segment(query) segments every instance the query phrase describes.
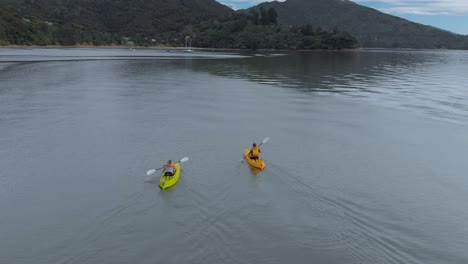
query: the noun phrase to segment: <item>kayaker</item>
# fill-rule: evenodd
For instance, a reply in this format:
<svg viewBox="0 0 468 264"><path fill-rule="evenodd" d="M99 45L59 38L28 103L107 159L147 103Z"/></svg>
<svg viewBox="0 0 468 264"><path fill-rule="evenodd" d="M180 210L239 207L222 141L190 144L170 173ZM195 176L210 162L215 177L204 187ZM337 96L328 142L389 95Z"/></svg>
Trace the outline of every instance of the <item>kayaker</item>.
<svg viewBox="0 0 468 264"><path fill-rule="evenodd" d="M252 149L250 151L249 156L250 158L255 160L259 158L259 153L260 155L261 151L259 147L257 147L256 143L253 143L252 145Z"/></svg>
<svg viewBox="0 0 468 264"><path fill-rule="evenodd" d="M168 162L167 163L163 165L163 172L165 176L173 176L176 170L175 166L172 162L172 160L168 160Z"/></svg>

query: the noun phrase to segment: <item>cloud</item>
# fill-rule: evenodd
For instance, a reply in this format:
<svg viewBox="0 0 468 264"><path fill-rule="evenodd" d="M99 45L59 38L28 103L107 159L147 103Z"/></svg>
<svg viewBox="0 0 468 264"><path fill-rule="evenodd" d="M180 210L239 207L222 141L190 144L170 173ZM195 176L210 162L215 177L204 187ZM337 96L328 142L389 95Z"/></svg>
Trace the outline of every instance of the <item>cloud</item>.
<svg viewBox="0 0 468 264"><path fill-rule="evenodd" d="M359 3L366 3L366 5L371 6L374 4L381 4L375 8L385 13L398 14L404 14L427 15L464 15L468 14L468 0L354 0L354 2ZM383 5L385 7L380 7Z"/></svg>

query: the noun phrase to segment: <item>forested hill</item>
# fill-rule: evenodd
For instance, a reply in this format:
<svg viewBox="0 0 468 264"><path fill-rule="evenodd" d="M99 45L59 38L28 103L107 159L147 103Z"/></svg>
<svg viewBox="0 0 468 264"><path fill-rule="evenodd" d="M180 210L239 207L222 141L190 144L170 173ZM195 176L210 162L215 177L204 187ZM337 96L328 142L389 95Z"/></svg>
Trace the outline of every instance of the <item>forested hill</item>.
<svg viewBox="0 0 468 264"><path fill-rule="evenodd" d="M123 37L130 37L136 41L141 42L145 39L163 38L167 40L177 37L177 33L181 31L188 25L195 24L212 19L226 16L232 14L233 10L213 0L0 0L0 41L16 44L48 44L53 41L62 44L72 44L76 42L86 42L98 44L107 44L118 41Z"/></svg>
<svg viewBox="0 0 468 264"><path fill-rule="evenodd" d="M193 43L206 47L245 48L275 48L298 49L306 47L316 49L357 48L356 38L361 47L403 48L435 48L468 49L468 36L457 35L440 29L415 23L368 8L347 0L287 0L283 2L266 2L247 10L235 11L213 0L0 0L0 45L65 45L86 44L101 45L122 44L183 46L186 34L192 36ZM275 18L272 23L263 23L262 10L274 12Z"/></svg>
<svg viewBox="0 0 468 264"><path fill-rule="evenodd" d="M24 14L39 18L53 22L66 23L75 23L86 27L98 29L102 31L123 33L128 34L136 32L141 33L149 33L162 31L179 30L187 24L191 24L207 20L212 18L221 17L231 14L233 11L229 8L213 0L7 0L7 2L17 2Z"/></svg>
<svg viewBox="0 0 468 264"><path fill-rule="evenodd" d="M261 8L274 8L278 14L278 23L285 25L296 25L309 24L314 27L319 27L326 30L330 30L336 27L340 30L347 31L356 37L362 47L403 48L435 48L468 49L468 36L457 35L440 29L415 23L368 8L347 0L287 0L284 2L267 2L252 8L258 10Z"/></svg>
<svg viewBox="0 0 468 264"><path fill-rule="evenodd" d="M99 45L136 45L153 46L157 45L180 46L185 44L186 36L190 36L193 46L209 48L261 49L350 49L358 47L357 40L348 33L335 30L326 31L302 25L291 27L278 25L276 11L271 8L248 12L236 12L214 0L0 0L0 45L74 45L78 44Z"/></svg>

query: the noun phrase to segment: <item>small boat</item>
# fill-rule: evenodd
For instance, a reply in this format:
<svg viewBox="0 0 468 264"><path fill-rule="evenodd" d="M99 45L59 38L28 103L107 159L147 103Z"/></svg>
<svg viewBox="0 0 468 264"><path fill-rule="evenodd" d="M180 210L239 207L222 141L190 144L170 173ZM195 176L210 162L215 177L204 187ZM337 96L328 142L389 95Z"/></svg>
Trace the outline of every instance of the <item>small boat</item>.
<svg viewBox="0 0 468 264"><path fill-rule="evenodd" d="M254 167L255 168L259 168L257 169L263 170L266 166L264 160L259 157L258 159L251 159L249 156L250 149L244 149L244 158L250 166Z"/></svg>
<svg viewBox="0 0 468 264"><path fill-rule="evenodd" d="M177 184L181 175L181 171L179 162L178 162L174 164L175 168L176 168L174 176L165 176L164 174L162 175L161 176L159 183L159 187L163 190L165 190Z"/></svg>
<svg viewBox="0 0 468 264"><path fill-rule="evenodd" d="M185 39L185 48L184 52L187 53L193 53L192 49L191 48L191 38L190 36L186 36Z"/></svg>

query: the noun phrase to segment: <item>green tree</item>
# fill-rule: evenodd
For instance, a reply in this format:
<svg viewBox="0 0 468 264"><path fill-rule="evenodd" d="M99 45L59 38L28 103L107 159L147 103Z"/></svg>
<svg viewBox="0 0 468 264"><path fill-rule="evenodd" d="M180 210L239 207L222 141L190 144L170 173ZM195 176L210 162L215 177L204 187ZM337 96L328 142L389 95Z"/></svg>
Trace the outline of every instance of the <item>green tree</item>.
<svg viewBox="0 0 468 264"><path fill-rule="evenodd" d="M270 21L268 14L268 12L264 9L266 8L260 7L260 24L263 25L268 25Z"/></svg>
<svg viewBox="0 0 468 264"><path fill-rule="evenodd" d="M275 9L273 8L269 8L267 13L268 15L269 20L269 24L277 24L277 19L278 15Z"/></svg>
<svg viewBox="0 0 468 264"><path fill-rule="evenodd" d="M256 25L260 24L259 23L259 19L260 15L259 14L255 9L251 9L250 12L252 22Z"/></svg>

